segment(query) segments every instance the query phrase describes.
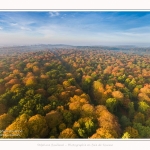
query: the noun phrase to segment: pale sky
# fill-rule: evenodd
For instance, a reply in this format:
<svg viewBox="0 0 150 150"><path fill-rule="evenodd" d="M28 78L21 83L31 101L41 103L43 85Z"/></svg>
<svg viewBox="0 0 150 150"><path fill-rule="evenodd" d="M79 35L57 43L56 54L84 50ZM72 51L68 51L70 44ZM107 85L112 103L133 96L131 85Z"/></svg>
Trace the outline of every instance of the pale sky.
<svg viewBox="0 0 150 150"><path fill-rule="evenodd" d="M44 12L36 11L23 11L25 12L19 11L13 12L9 11L4 12L0 11L0 45L19 45L42 44L57 44L80 45L139 45L137 46L143 45L150 46L150 12L137 12L133 11L129 12L118 11L66 11L54 12L42 11Z"/></svg>

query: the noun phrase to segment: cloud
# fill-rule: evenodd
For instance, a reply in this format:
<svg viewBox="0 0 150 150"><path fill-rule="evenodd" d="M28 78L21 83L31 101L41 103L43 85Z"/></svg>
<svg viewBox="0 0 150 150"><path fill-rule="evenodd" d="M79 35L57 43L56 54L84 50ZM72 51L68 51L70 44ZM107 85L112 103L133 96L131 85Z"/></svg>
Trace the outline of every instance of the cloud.
<svg viewBox="0 0 150 150"><path fill-rule="evenodd" d="M3 30L2 26L1 28L0 26L0 30Z"/></svg>
<svg viewBox="0 0 150 150"><path fill-rule="evenodd" d="M11 26L17 26L19 24L15 23L10 23Z"/></svg>
<svg viewBox="0 0 150 150"><path fill-rule="evenodd" d="M61 15L57 12L49 12L50 16L51 17L55 17Z"/></svg>
<svg viewBox="0 0 150 150"><path fill-rule="evenodd" d="M25 27L20 27L21 30L25 30L30 31L32 29Z"/></svg>
<svg viewBox="0 0 150 150"><path fill-rule="evenodd" d="M141 34L146 33L150 33L150 26L142 26L144 27L132 28L127 31L134 33L138 33Z"/></svg>

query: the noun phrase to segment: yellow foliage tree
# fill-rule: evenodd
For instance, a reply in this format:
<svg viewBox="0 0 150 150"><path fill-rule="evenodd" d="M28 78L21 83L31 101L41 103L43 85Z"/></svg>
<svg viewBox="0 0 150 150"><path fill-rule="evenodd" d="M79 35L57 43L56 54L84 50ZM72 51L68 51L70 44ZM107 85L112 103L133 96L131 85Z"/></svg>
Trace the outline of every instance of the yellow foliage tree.
<svg viewBox="0 0 150 150"><path fill-rule="evenodd" d="M90 104L84 104L81 108L81 116L84 117L92 117L93 116L94 118L95 115L94 110L94 106Z"/></svg>
<svg viewBox="0 0 150 150"><path fill-rule="evenodd" d="M28 138L29 132L28 126L27 123L28 119L26 115L24 114L23 114L18 118L11 124L7 127L3 133L3 138Z"/></svg>
<svg viewBox="0 0 150 150"><path fill-rule="evenodd" d="M36 115L31 117L28 122L29 134L30 137L35 138L41 138L45 137L48 133L48 126L46 122L45 117L38 114Z"/></svg>
<svg viewBox="0 0 150 150"><path fill-rule="evenodd" d="M123 93L122 93L119 91L113 91L112 94L113 97L117 99L116 100L120 101L122 103L124 97Z"/></svg>
<svg viewBox="0 0 150 150"><path fill-rule="evenodd" d="M21 86L21 84L14 84L11 88L12 93L13 92L17 92L18 90Z"/></svg>
<svg viewBox="0 0 150 150"><path fill-rule="evenodd" d="M0 116L0 130L4 130L7 126L11 124L14 119L11 115L4 113L4 114Z"/></svg>
<svg viewBox="0 0 150 150"><path fill-rule="evenodd" d="M71 139L77 138L77 136L73 130L74 129L68 128L65 129L60 133L59 138L65 139L65 138L67 139L70 138L68 139L73 138Z"/></svg>
<svg viewBox="0 0 150 150"><path fill-rule="evenodd" d="M130 136L130 138L138 138L139 136L138 131L132 127L130 126L128 127L126 127L124 133L128 132Z"/></svg>
<svg viewBox="0 0 150 150"><path fill-rule="evenodd" d="M96 133L95 133L89 138L93 139L97 139L101 138L105 139L116 138L112 135L115 133L112 134L111 132L113 132L109 130L104 128L100 128L96 130Z"/></svg>
<svg viewBox="0 0 150 150"><path fill-rule="evenodd" d="M95 111L99 125L100 128L103 128L111 131L116 131L114 132L113 132L113 136L116 138L117 138L119 137L121 133L120 124L119 125L117 117L112 114L107 110L106 106L100 105L99 105L95 107Z"/></svg>
<svg viewBox="0 0 150 150"><path fill-rule="evenodd" d="M94 99L97 104L104 104L105 103L105 99L103 98L104 96L104 88L102 83L98 81L94 81L92 87L92 94L93 92Z"/></svg>
<svg viewBox="0 0 150 150"><path fill-rule="evenodd" d="M31 78L27 78L26 82L26 86L34 86L38 83L37 82L35 77L29 77Z"/></svg>
<svg viewBox="0 0 150 150"><path fill-rule="evenodd" d="M62 123L62 114L60 112L52 110L53 111L49 111L51 112L47 113L45 117L48 127L51 129L57 126Z"/></svg>
<svg viewBox="0 0 150 150"><path fill-rule="evenodd" d="M39 75L40 71L40 68L37 66L33 66L32 70L33 68L33 73L37 75Z"/></svg>

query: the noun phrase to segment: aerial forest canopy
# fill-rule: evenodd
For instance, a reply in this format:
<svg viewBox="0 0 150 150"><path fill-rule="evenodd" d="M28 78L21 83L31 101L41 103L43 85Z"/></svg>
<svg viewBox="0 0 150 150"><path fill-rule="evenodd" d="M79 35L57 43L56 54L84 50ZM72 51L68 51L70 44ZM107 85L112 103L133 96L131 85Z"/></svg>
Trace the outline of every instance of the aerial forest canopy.
<svg viewBox="0 0 150 150"><path fill-rule="evenodd" d="M9 49L1 52L0 50L0 138L73 138L90 138L88 139L96 138L103 139L114 138L150 138L150 55L146 55L137 53L132 53L121 51L97 49L67 48L36 50L23 51L13 50Z"/></svg>

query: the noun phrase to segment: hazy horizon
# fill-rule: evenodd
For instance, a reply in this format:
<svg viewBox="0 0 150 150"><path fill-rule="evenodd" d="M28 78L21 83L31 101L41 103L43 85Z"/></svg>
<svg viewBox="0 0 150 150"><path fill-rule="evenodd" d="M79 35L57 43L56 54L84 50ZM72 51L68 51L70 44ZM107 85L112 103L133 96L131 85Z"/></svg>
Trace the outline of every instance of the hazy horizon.
<svg viewBox="0 0 150 150"><path fill-rule="evenodd" d="M37 11L29 12L30 11L21 12L17 11L15 12L7 11L9 12L4 12L0 11L0 46L14 46L25 45L48 44L61 44L77 46L119 46L123 45L146 46L150 46L149 40L150 38L150 12L133 12L135 11L127 12L122 11L118 12L114 11L110 12L94 11L96 12L84 11L71 11L65 12L66 11L55 12L42 11L44 12Z"/></svg>
<svg viewBox="0 0 150 150"><path fill-rule="evenodd" d="M113 44L115 45L75 45L67 44L59 43L53 44L49 43L45 44L41 43L35 44L30 43L32 44L19 44L21 45L17 44L8 44L2 45L1 43L0 48L11 47L22 47L23 46L27 47L30 46L28 47L33 46L42 46L40 45L47 46L57 46L55 47L59 46L63 46L78 47L78 46L81 47L79 46L84 47L113 47L111 48L115 47L113 48L117 47L115 48L120 47L122 47L129 48L127 47L132 48L132 47L135 48L133 47L138 48L150 48L150 45L127 45L129 44L125 45L126 44L118 45Z"/></svg>

